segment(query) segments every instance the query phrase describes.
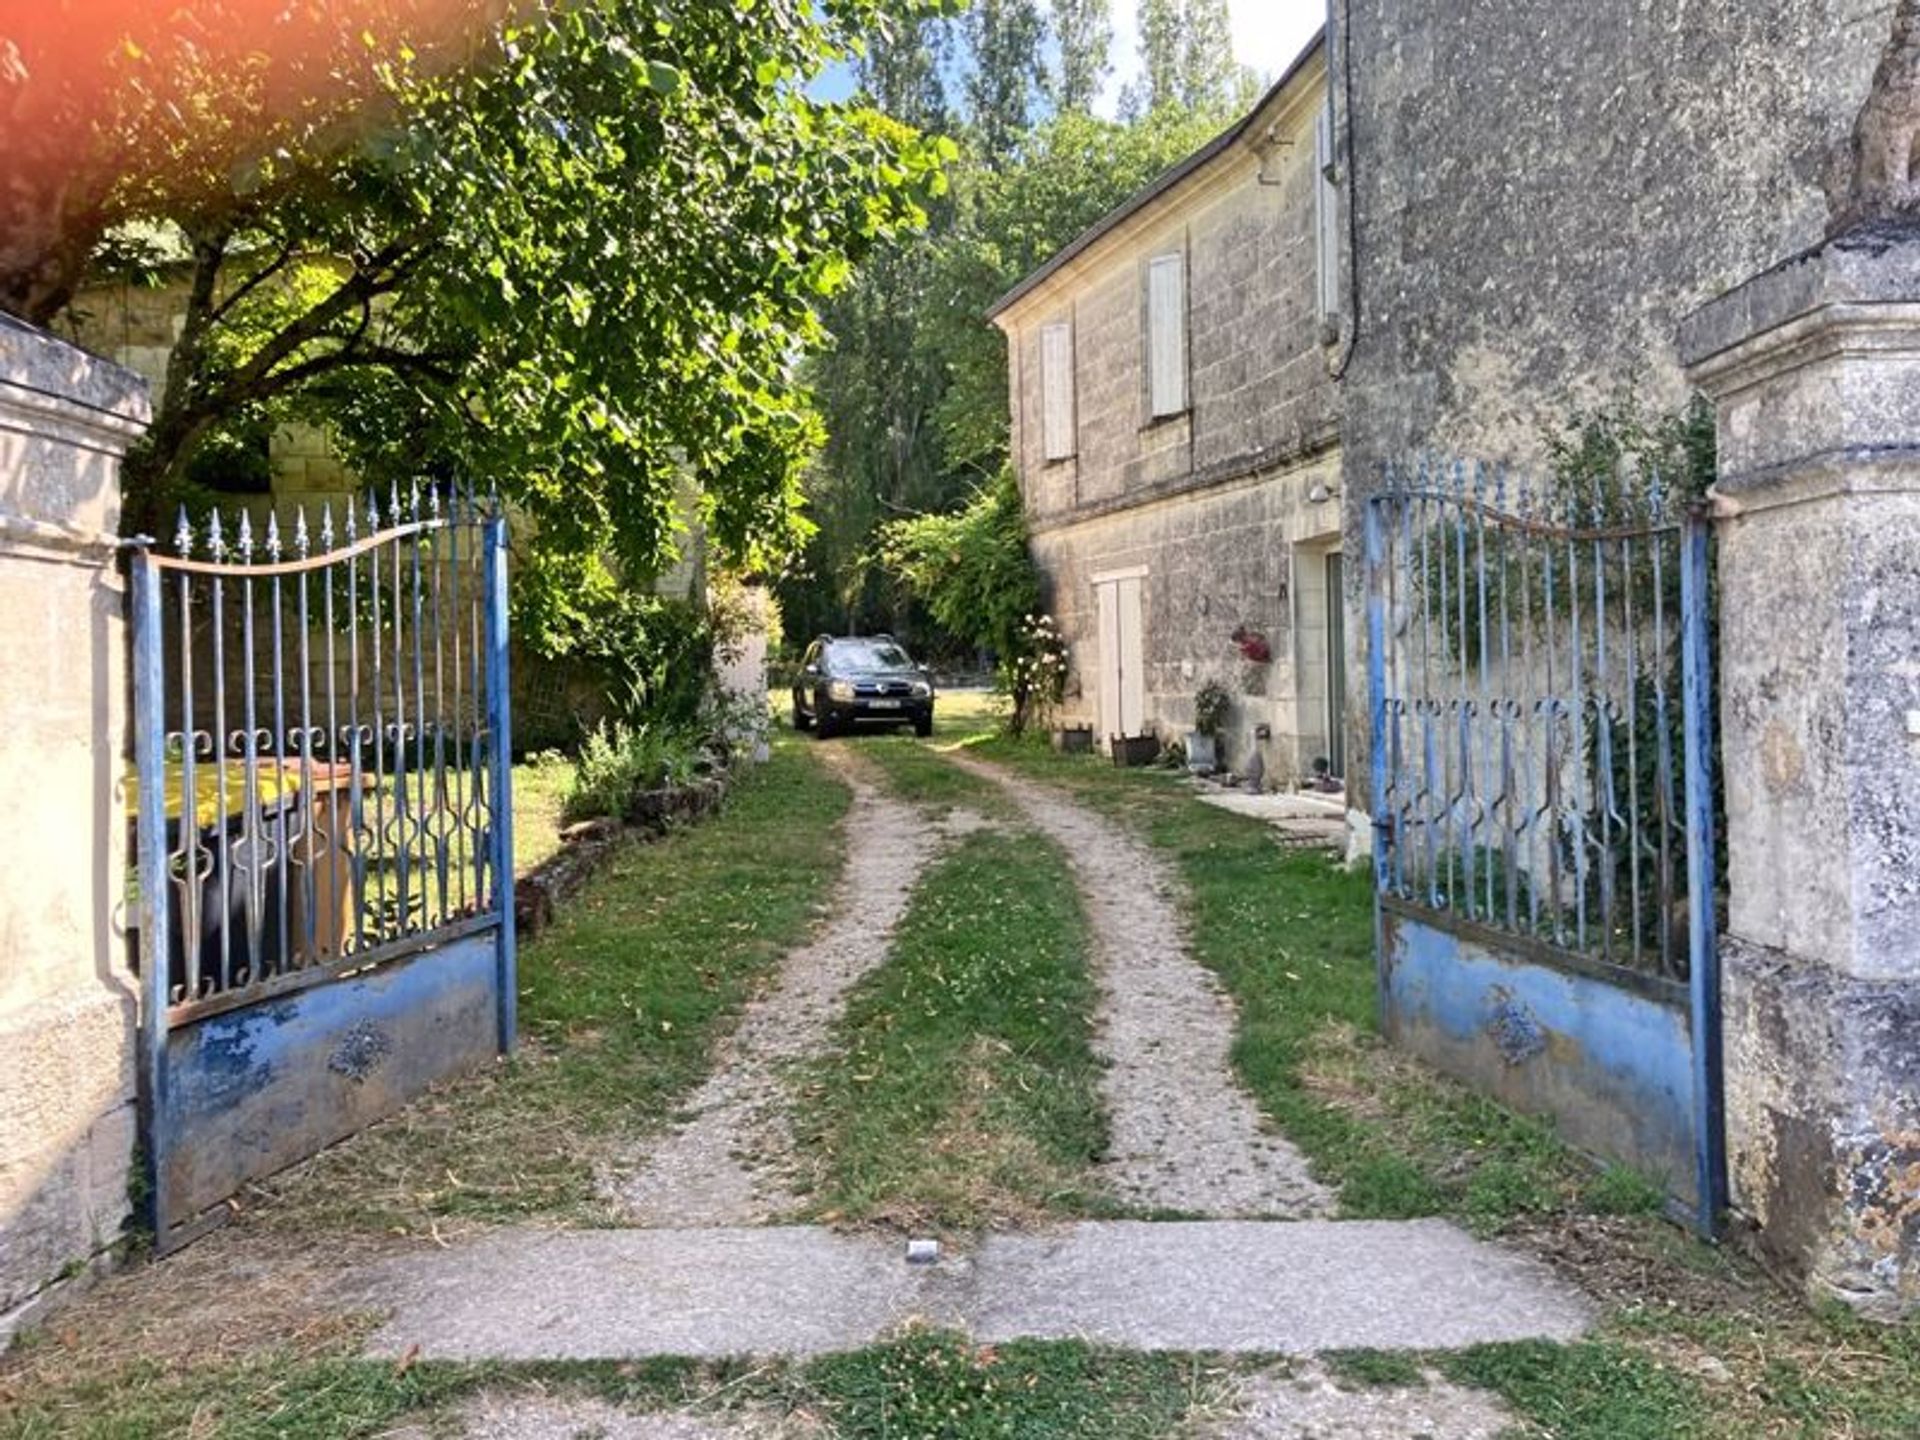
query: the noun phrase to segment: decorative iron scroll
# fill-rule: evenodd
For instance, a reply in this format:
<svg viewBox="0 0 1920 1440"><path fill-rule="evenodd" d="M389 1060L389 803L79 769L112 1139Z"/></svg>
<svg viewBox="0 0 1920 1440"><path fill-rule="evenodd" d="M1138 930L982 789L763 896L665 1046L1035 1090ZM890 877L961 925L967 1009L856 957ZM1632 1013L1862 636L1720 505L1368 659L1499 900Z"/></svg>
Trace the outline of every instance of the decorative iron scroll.
<svg viewBox="0 0 1920 1440"><path fill-rule="evenodd" d="M1690 955L1686 727L1690 720L1683 682L1683 573L1694 562L1685 513L1656 476L1608 496L1550 495L1484 467L1427 466L1391 472L1369 511L1375 713L1374 800L1384 843L1377 860L1381 892L1404 902L1621 967L1684 981Z"/></svg>
<svg viewBox="0 0 1920 1440"><path fill-rule="evenodd" d="M498 773L490 720L487 544L492 515L468 495L413 491L320 508L315 526L303 507L284 528L277 515L211 516L196 526L182 513L170 554L150 553L161 614L135 640L160 652L137 660L155 666L165 731L160 783L166 794L168 1016L175 1022L371 965L476 927L499 909L494 860ZM141 785L153 784L151 763L142 763Z"/></svg>

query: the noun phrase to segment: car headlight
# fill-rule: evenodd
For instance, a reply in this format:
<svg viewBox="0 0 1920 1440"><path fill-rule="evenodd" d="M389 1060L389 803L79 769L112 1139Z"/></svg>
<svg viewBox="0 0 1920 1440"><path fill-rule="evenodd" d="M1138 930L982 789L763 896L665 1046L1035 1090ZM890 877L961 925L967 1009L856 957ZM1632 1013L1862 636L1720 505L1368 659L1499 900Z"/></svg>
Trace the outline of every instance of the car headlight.
<svg viewBox="0 0 1920 1440"><path fill-rule="evenodd" d="M929 698L933 692L930 684L924 681L914 682L911 691L912 697L918 699Z"/></svg>
<svg viewBox="0 0 1920 1440"><path fill-rule="evenodd" d="M829 694L834 701L849 702L855 698L855 689L851 682L843 680L833 680L829 686Z"/></svg>

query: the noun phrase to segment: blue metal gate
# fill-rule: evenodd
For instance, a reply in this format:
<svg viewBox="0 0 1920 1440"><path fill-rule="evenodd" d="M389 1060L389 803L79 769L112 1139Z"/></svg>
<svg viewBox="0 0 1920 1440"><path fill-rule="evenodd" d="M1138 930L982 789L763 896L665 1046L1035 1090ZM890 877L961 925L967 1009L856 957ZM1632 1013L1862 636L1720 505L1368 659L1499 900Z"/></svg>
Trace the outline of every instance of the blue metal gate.
<svg viewBox="0 0 1920 1440"><path fill-rule="evenodd" d="M1708 521L1669 499L1656 478L1628 493L1576 497L1531 493L1480 467L1394 472L1366 510L1372 781L1383 1024L1391 1039L1513 1107L1550 1116L1577 1147L1644 1169L1709 1229L1725 1198L1720 1097Z"/></svg>
<svg viewBox="0 0 1920 1440"><path fill-rule="evenodd" d="M217 513L197 532L183 515L171 555L141 548L131 568L143 1138L156 1244L164 1252L218 1222L234 1192L389 1113L438 1080L512 1047L515 1020L505 520L466 497L414 490L404 507L400 495L317 515L230 524Z"/></svg>

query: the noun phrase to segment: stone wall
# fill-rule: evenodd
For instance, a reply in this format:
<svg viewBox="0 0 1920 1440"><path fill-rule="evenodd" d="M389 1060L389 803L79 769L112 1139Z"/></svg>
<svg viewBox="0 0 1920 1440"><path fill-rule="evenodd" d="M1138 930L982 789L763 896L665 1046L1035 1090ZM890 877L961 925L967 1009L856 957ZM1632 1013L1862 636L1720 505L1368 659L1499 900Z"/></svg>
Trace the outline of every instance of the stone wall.
<svg viewBox="0 0 1920 1440"><path fill-rule="evenodd" d="M1272 733L1260 746L1270 777L1290 781L1326 752L1324 614L1295 630L1301 595L1311 607L1324 551L1338 546L1338 408L1320 332L1315 227L1315 122L1325 98L1325 69L1316 55L1261 105L1240 138L1110 229L996 316L1009 341L1014 452L1051 611L1060 620L1074 658L1065 717L1093 722L1098 715L1098 615L1090 577L1105 571L1144 566L1146 717L1166 740L1190 727L1194 693L1209 680L1221 680L1237 699L1227 758L1244 767L1262 725ZM1144 292L1147 262L1172 251L1186 255L1189 409L1156 422L1148 415ZM1042 436L1041 333L1062 320L1073 326L1076 456L1048 463ZM1267 639L1272 663L1247 665L1229 636L1239 625Z"/></svg>
<svg viewBox="0 0 1920 1440"><path fill-rule="evenodd" d="M54 1283L77 1272L117 1238L126 1215L135 1132L134 1086L135 988L127 968L123 928L127 873L127 828L120 797L126 738L124 588L117 563L118 457L146 423L146 388L136 375L0 316L0 625L7 638L7 686L0 693L0 771L8 787L0 847L0 1039L7 1075L0 1087L0 1344Z"/></svg>
<svg viewBox="0 0 1920 1440"><path fill-rule="evenodd" d="M1692 317L1682 332L1696 381L1718 402L1721 743L1725 779L1729 905L1721 956L1726 1045L1725 1104L1732 1199L1764 1254L1813 1293L1888 1319L1920 1315L1920 222L1857 229L1760 276Z"/></svg>
<svg viewBox="0 0 1920 1440"><path fill-rule="evenodd" d="M1372 486L1383 461L1425 451L1499 460L1539 459L1541 428L1632 383L1655 405L1677 408L1688 395L1674 339L1681 316L1822 236L1831 192L1844 187L1848 136L1888 28L1894 0L1758 0L1736 5L1644 0L1500 0L1464 7L1452 0L1343 0L1334 13L1350 55L1348 203L1352 204L1358 323L1342 389L1348 494L1357 498Z"/></svg>
<svg viewBox="0 0 1920 1440"><path fill-rule="evenodd" d="M1072 662L1064 720L1097 724L1098 616L1092 575L1143 565L1147 713L1165 739L1177 739L1192 726L1195 693L1210 680L1223 684L1234 698L1222 762L1242 772L1257 748L1269 780L1287 786L1307 774L1314 759L1327 755L1324 655L1312 642L1313 562L1336 535L1337 502L1308 500L1314 485L1337 479L1337 456L1328 454L1316 461L1198 493L1120 511L1066 530L1043 531L1034 538L1034 553L1047 582L1046 602L1069 646ZM1248 663L1230 636L1241 627L1265 637L1273 657L1269 664Z"/></svg>

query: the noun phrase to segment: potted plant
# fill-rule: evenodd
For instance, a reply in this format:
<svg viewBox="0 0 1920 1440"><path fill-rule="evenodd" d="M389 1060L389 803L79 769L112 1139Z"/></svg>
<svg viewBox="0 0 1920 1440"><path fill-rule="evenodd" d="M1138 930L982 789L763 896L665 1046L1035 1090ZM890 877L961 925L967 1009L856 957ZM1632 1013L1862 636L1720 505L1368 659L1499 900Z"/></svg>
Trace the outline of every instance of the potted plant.
<svg viewBox="0 0 1920 1440"><path fill-rule="evenodd" d="M1217 681L1210 681L1201 687L1194 700L1195 726L1186 739L1187 766L1194 773L1208 774L1220 768L1219 737L1227 724L1232 699L1226 688Z"/></svg>

